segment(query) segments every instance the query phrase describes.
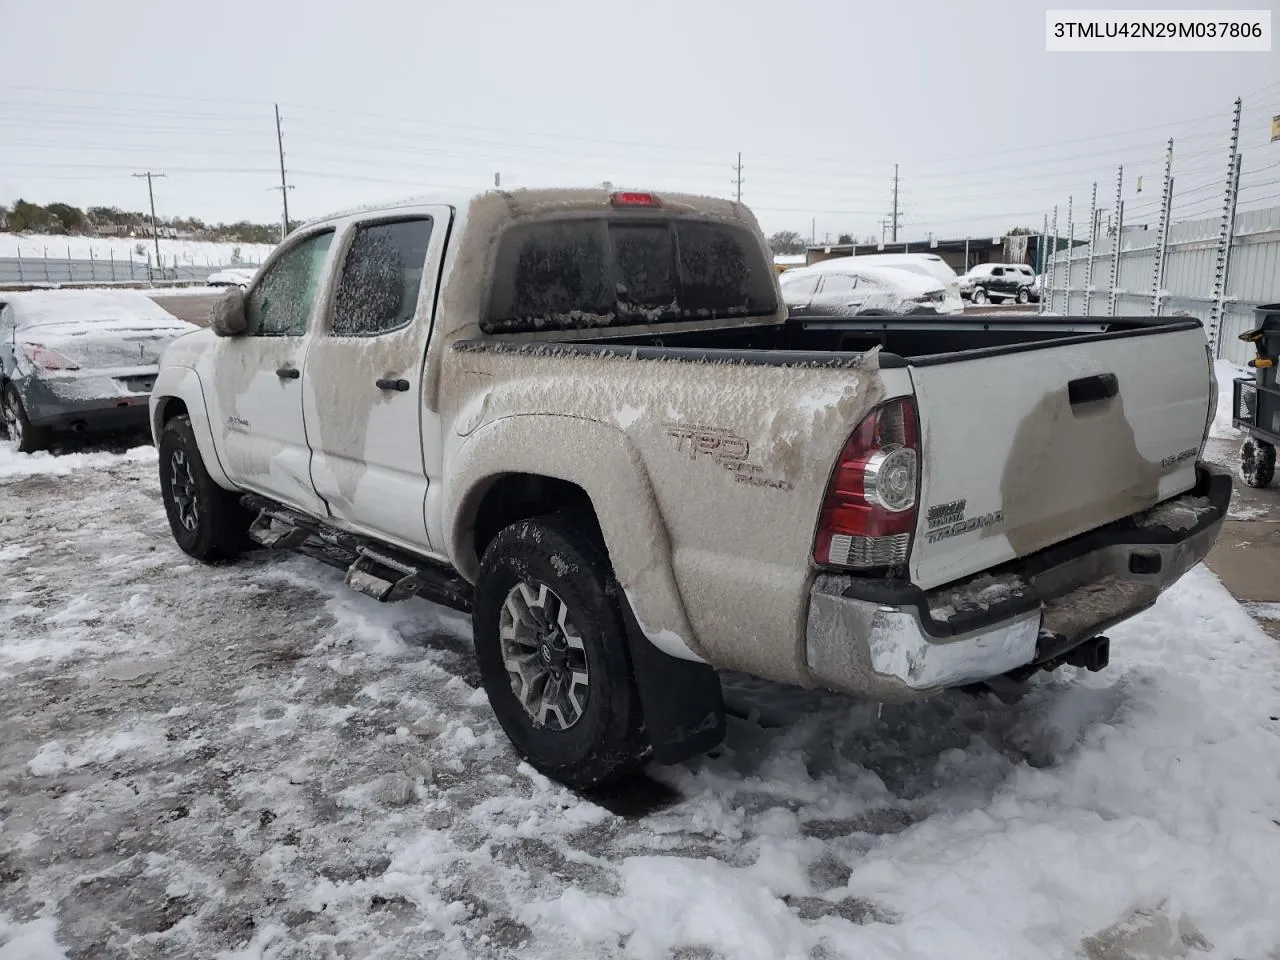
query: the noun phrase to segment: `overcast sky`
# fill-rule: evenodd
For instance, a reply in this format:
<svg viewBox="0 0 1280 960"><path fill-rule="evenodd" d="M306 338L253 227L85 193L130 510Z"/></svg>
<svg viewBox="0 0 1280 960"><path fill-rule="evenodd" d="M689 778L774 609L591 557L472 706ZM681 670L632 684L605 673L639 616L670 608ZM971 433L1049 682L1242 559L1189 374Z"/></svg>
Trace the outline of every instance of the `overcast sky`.
<svg viewBox="0 0 1280 960"><path fill-rule="evenodd" d="M1280 205L1280 143L1268 143L1270 116L1280 112L1280 53L1046 54L1043 4L914 0L895 4L829 0L641 2L400 0L184 3L180 0L41 4L2 0L6 40L0 99L0 198L146 208L146 184L129 173L148 169L167 172L155 196L160 215L193 215L207 220L280 219L273 101L281 104L293 218L390 197L491 186L498 170L505 186L601 183L733 195L736 155L743 154L743 197L767 228L831 234L878 235L890 210L893 164L900 164L901 238L997 233L1019 224L1037 228L1055 203L1088 206L1091 181L1099 180L1100 206L1113 206L1117 162L1124 162L1130 221L1155 210L1167 137L1174 137L1180 210L1191 216L1219 210L1233 99L1245 96L1245 205ZM1199 8L1244 6L1196 0Z"/></svg>

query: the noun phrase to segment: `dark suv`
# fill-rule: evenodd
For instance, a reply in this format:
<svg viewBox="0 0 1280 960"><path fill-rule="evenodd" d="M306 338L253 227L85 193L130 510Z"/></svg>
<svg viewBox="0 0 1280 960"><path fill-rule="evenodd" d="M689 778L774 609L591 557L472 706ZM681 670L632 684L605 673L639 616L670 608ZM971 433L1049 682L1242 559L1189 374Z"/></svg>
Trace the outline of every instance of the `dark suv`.
<svg viewBox="0 0 1280 960"><path fill-rule="evenodd" d="M1020 304L1031 302L1035 297L1035 273L1028 264L983 264L973 267L961 280L961 295L975 304L998 303L1011 299Z"/></svg>

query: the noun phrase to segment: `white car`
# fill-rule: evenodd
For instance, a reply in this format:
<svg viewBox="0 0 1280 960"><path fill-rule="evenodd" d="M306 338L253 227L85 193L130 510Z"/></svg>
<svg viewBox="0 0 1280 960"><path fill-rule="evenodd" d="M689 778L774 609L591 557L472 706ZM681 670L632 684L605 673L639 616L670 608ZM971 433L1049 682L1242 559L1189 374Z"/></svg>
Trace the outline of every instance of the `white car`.
<svg viewBox="0 0 1280 960"><path fill-rule="evenodd" d="M942 308L937 311L944 314L958 314L964 311L964 301L961 295L959 278L950 265L938 255L926 253L906 253L902 254L876 254L857 257L859 263L871 266L881 266L897 268L936 279L943 285L945 296Z"/></svg>
<svg viewBox="0 0 1280 960"><path fill-rule="evenodd" d="M257 268L244 268L232 267L210 274L206 281L207 286L222 287L236 286L245 289L257 273Z"/></svg>
<svg viewBox="0 0 1280 960"><path fill-rule="evenodd" d="M780 279L782 293L790 316L809 318L888 314L892 315L937 314L948 312L945 287L937 279L898 267L874 266L861 263L864 258L843 257L785 272Z"/></svg>

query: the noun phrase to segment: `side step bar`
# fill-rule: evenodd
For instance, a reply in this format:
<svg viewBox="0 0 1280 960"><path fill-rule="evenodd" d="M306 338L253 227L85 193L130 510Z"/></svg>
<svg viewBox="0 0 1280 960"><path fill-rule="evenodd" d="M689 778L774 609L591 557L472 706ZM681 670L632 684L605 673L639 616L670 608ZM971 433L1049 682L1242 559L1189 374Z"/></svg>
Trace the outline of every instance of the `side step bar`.
<svg viewBox="0 0 1280 960"><path fill-rule="evenodd" d="M345 582L348 587L382 602L392 602L408 598L419 593L423 586L417 567L362 546L357 557L348 569Z"/></svg>
<svg viewBox="0 0 1280 960"><path fill-rule="evenodd" d="M254 494L241 498L242 505L257 514L249 530L249 538L268 549L293 549L333 566L347 569L345 584L352 589L382 602L393 602L417 596L466 613L472 612L473 587L448 566L380 543L370 538L341 531Z"/></svg>

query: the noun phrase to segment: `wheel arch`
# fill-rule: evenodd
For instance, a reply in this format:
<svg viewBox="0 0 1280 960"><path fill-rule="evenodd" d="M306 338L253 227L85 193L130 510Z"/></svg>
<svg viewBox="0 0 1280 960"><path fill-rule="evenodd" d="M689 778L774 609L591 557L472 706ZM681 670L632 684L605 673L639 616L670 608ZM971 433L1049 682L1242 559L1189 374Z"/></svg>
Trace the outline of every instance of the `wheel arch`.
<svg viewBox="0 0 1280 960"><path fill-rule="evenodd" d="M195 370L187 367L169 367L160 371L153 388L150 401L150 418L153 438L158 447L161 433L166 423L174 417L185 414L189 417L200 454L206 469L216 484L229 490L236 488L223 469L217 450L199 376Z"/></svg>
<svg viewBox="0 0 1280 960"><path fill-rule="evenodd" d="M620 429L596 421L561 415L523 415L491 421L460 440L448 457L442 509L446 553L463 576L474 582L486 537L506 524L539 513L568 511L582 523L594 526L644 635L659 649L673 657L700 662L703 658L691 628L674 573L669 536L640 453ZM533 490L546 491L545 499L528 496Z"/></svg>

